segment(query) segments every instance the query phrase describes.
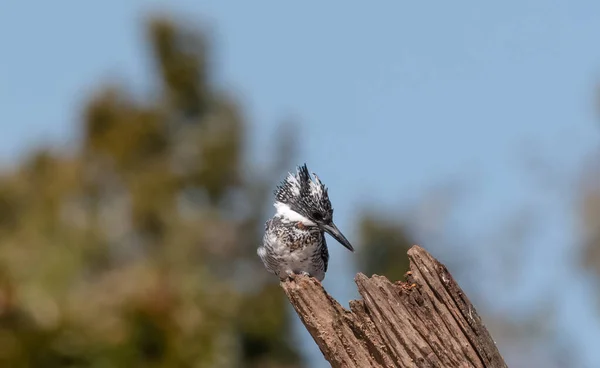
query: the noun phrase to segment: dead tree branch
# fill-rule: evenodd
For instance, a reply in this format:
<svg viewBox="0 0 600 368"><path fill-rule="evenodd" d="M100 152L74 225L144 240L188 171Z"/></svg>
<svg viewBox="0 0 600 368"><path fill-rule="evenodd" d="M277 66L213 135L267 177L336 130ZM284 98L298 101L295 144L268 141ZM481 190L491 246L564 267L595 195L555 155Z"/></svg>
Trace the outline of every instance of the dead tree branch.
<svg viewBox="0 0 600 368"><path fill-rule="evenodd" d="M282 286L295 310L332 367L378 367L503 368L507 367L495 344L472 304L445 267L420 246L413 246L408 252L411 271L406 274L407 282L390 282L387 278L375 275L371 279L359 273L355 279L362 300L350 301L350 312L344 308L326 292L318 281L312 278L299 276L293 281L281 282Z"/></svg>

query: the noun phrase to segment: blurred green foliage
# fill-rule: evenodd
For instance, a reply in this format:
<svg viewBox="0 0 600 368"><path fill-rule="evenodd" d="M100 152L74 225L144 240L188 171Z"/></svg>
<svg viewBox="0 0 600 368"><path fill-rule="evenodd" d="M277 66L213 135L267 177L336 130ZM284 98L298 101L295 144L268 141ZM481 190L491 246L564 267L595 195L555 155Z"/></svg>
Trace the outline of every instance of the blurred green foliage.
<svg viewBox="0 0 600 368"><path fill-rule="evenodd" d="M120 86L104 86L92 97L83 109L79 148L65 155L44 149L33 153L18 167L0 176L0 367L298 367L303 365L291 339L287 300L272 277L268 277L254 251L260 240L268 197L282 165L289 166L290 148L273 153L279 161L271 171L258 175L244 158L246 126L239 104L210 84L210 51L203 32L156 17L148 25L148 39L155 68L155 88L141 99Z"/></svg>
<svg viewBox="0 0 600 368"><path fill-rule="evenodd" d="M404 280L404 275L409 269L409 261L406 253L411 246L416 244L412 239L409 229L400 221L394 217L389 217L374 211L365 211L359 221L359 226L360 242L361 246L358 250L356 257L359 263L359 270L363 273L370 277L374 274L385 276L392 281Z"/></svg>
<svg viewBox="0 0 600 368"><path fill-rule="evenodd" d="M271 166L261 171L245 159L247 127L240 104L211 84L210 52L204 32L158 17L148 22L148 42L155 71L153 88L141 97L116 84L99 88L82 109L79 146L66 154L44 149L33 152L14 169L0 173L0 367L299 367L304 366L292 337L288 302L274 277L266 272L255 252L270 210L271 191L282 172L290 169L296 146L289 123L281 125ZM369 214L361 220L361 271L386 275L399 280L407 269L406 250L410 244L402 228Z"/></svg>
<svg viewBox="0 0 600 368"><path fill-rule="evenodd" d="M582 267L593 272L596 277L600 277L600 176L600 167L595 153L592 162L585 167L579 180L576 201L576 211L579 237L582 244L582 250L580 254Z"/></svg>

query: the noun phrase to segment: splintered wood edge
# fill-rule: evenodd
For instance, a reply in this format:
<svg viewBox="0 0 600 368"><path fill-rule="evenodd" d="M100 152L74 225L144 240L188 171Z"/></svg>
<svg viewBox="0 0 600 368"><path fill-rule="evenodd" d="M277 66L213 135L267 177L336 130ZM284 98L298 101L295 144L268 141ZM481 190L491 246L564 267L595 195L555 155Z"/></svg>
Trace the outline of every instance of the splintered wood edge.
<svg viewBox="0 0 600 368"><path fill-rule="evenodd" d="M360 339L357 335L356 326L356 316L342 306L332 297L327 293L320 282L313 278L299 275L293 280L279 282L299 317L321 350L325 358L331 363L332 367L347 367L351 368L374 367L380 367L374 357L367 342Z"/></svg>
<svg viewBox="0 0 600 368"><path fill-rule="evenodd" d="M409 258L411 273L419 274L431 289L435 289L435 284L441 284L447 295L437 295L442 298L445 305L449 305L453 304L457 308L452 308L450 311L454 316L455 321L459 324L463 332L483 363L488 367L508 368L502 357L493 339L484 325L482 320L467 296L452 276L446 267L423 248L417 245L413 245L407 252ZM456 312L459 311L460 315Z"/></svg>

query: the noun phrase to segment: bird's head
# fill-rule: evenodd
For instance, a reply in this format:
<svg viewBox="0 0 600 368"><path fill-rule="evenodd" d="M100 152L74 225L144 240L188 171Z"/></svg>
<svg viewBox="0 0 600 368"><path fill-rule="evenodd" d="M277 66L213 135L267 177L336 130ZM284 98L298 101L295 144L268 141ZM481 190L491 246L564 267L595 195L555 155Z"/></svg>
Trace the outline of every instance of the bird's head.
<svg viewBox="0 0 600 368"><path fill-rule="evenodd" d="M305 163L304 165L297 168L296 174L289 174L283 182L279 185L275 191L277 214L286 220L302 222L303 225L309 227L318 227L322 230L328 233L349 250L354 251L352 245L340 231L333 222L333 209L328 196L328 191L326 187L313 172L314 180L311 177Z"/></svg>

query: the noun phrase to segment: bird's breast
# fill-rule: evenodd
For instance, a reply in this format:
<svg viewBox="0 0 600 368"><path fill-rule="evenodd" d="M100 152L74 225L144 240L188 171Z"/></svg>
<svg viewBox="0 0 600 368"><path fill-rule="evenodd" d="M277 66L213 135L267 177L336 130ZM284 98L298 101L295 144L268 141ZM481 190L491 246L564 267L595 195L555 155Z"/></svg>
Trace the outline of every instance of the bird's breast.
<svg viewBox="0 0 600 368"><path fill-rule="evenodd" d="M299 226L295 223L289 223L278 221L274 221L271 226L267 229L267 234L270 238L271 242L274 246L273 251L280 255L295 253L301 253L313 251L322 245L323 239L322 233L316 229L312 229L308 228L303 225Z"/></svg>

